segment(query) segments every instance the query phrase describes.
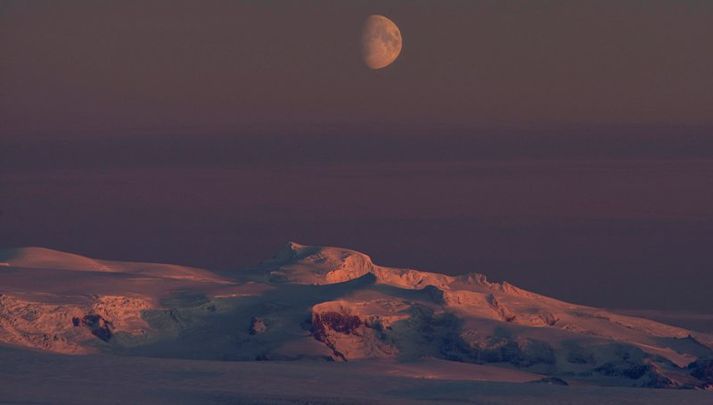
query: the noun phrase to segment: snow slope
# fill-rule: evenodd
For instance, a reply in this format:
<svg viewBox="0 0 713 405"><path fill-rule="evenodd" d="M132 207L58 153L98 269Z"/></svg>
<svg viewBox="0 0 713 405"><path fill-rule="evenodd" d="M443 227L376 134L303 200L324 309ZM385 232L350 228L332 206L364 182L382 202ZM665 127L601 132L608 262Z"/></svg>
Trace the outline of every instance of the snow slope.
<svg viewBox="0 0 713 405"><path fill-rule="evenodd" d="M375 265L367 255L348 249L308 246L290 242L273 257L254 268L218 275L204 270L171 265L108 262L45 249L29 248L0 252L0 286L0 342L8 345L68 354L111 353L117 355L203 360L344 361L390 369L410 377L448 379L479 379L516 382L542 380L550 383L710 389L713 382L713 338L709 335L637 317L559 301L503 283L490 282L483 274L473 273L455 277L437 273Z"/></svg>
<svg viewBox="0 0 713 405"><path fill-rule="evenodd" d="M0 403L65 404L136 404L159 403L182 404L326 404L499 404L538 405L543 404L614 405L623 404L660 405L667 404L710 405L711 392L688 390L658 390L634 388L526 383L519 379L514 382L479 381L480 376L490 380L502 377L480 368L501 368L463 363L434 364L430 361L423 364L426 374L420 374L417 364L396 364L379 361L369 362L236 362L112 356L65 356L48 353L7 350L0 347Z"/></svg>
<svg viewBox="0 0 713 405"><path fill-rule="evenodd" d="M74 254L38 247L29 247L16 249L8 249L0 251L0 262L6 267L14 267L38 269L48 269L72 271L120 273L128 273L153 277L184 279L199 281L219 282L221 279L209 271L189 267L166 264L127 262L117 262L93 259Z"/></svg>

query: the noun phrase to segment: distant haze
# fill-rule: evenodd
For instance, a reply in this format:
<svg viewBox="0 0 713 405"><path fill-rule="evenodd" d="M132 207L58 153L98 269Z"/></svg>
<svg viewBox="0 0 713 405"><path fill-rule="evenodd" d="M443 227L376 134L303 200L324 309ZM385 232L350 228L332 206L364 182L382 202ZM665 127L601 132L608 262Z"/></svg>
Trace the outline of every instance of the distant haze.
<svg viewBox="0 0 713 405"><path fill-rule="evenodd" d="M599 306L708 311L713 279L713 1L402 1L332 2L176 1L4 1L0 10L0 246L44 246L100 258L168 262L232 269L253 265L288 241L353 248L371 254L376 262L455 274L474 270L561 299ZM384 14L400 25L405 45L397 62L381 71L364 67L359 48L362 22L370 14Z"/></svg>

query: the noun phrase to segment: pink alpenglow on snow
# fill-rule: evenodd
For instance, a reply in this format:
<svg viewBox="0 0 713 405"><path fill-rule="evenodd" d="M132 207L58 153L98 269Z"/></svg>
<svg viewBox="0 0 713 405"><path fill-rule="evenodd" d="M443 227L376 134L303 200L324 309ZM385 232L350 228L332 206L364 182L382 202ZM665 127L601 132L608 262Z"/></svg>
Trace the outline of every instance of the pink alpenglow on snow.
<svg viewBox="0 0 713 405"><path fill-rule="evenodd" d="M385 267L374 263L369 256L353 250L330 247L306 246L290 242L271 258L250 269L218 272L173 265L105 261L47 249L29 248L2 251L0 259L5 265L0 271L0 343L7 348L84 356L90 354L119 358L131 357L215 361L257 361L335 367L335 363L358 363L357 368L396 377L462 381L543 382L553 384L710 389L713 346L713 336L646 319L556 300L505 283L491 282L480 272L454 276L412 269Z"/></svg>

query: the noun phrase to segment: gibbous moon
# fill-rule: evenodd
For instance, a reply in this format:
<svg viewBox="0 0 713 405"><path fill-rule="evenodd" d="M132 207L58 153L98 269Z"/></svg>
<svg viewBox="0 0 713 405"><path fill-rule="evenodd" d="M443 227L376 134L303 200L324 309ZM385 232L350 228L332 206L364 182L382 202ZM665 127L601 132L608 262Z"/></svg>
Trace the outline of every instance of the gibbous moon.
<svg viewBox="0 0 713 405"><path fill-rule="evenodd" d="M372 69L381 69L393 63L400 54L402 47L402 39L400 31L397 25L392 21L386 17L381 15L370 15L365 22L362 33L362 54L365 64Z"/></svg>

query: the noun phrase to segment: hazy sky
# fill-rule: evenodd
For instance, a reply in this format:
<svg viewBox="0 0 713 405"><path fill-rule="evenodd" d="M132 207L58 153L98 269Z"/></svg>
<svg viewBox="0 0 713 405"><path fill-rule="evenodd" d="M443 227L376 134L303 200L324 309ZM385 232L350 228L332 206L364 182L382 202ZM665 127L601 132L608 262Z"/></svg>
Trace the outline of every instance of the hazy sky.
<svg viewBox="0 0 713 405"><path fill-rule="evenodd" d="M713 1L284 1L0 1L0 246L45 246L104 258L162 261L232 269L257 263L289 240L355 248L371 253L378 262L451 273L476 271L570 301L617 307L710 310L713 270ZM401 57L387 69L372 72L360 61L360 29L365 17L374 13L386 14L400 26L405 41Z"/></svg>
<svg viewBox="0 0 713 405"><path fill-rule="evenodd" d="M621 1L337 1L71 1L4 1L0 17L2 132L19 135L43 133L91 134L128 134L148 130L166 133L180 129L195 131L245 131L256 126L269 132L337 124L365 125L387 123L476 127L507 124L524 126L562 124L639 124L713 125L713 4L709 1ZM390 69L373 73L360 62L359 42L361 24L370 13L385 13L400 26L404 37L403 55Z"/></svg>

